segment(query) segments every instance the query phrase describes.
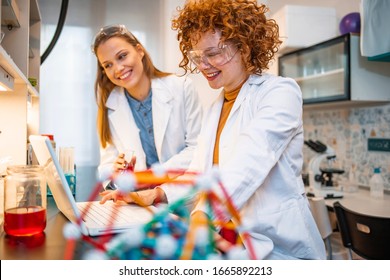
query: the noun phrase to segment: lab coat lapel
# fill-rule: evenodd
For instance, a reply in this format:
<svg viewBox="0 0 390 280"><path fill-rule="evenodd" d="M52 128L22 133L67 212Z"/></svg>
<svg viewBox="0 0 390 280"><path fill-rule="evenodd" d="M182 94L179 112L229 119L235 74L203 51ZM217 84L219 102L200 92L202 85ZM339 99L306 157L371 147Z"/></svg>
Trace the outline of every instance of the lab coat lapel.
<svg viewBox="0 0 390 280"><path fill-rule="evenodd" d="M250 94L251 90L251 85L255 84L257 85L261 85L265 80L264 76L259 77L258 75L250 75L248 79L243 85L235 101L228 118L227 121L228 122L230 117L241 107L243 103Z"/></svg>
<svg viewBox="0 0 390 280"><path fill-rule="evenodd" d="M247 81L242 87L237 97L229 114L227 121L228 123L229 118L238 110L246 98L248 96L249 92L247 89L247 88L249 85Z"/></svg>
<svg viewBox="0 0 390 280"><path fill-rule="evenodd" d="M109 109L109 119L115 134L118 136L117 141L115 144L120 152L124 151L125 149L129 149L134 150L137 157L137 152L143 151L142 146L139 135L139 130L136 124L126 97L123 88L115 88L108 99L106 104Z"/></svg>
<svg viewBox="0 0 390 280"><path fill-rule="evenodd" d="M240 107L245 105L245 101L249 93L248 89L249 85L248 81L243 84L243 85L236 99L230 112L220 136L219 143L219 166L222 167L231 157L234 152L235 148L235 144L237 140L237 136L239 135L239 129L241 122L242 115L244 110L239 111ZM226 137L226 132L230 136Z"/></svg>
<svg viewBox="0 0 390 280"><path fill-rule="evenodd" d="M208 170L212 167L213 155L216 137L216 133L219 121L221 111L223 104L224 99L223 90L219 96L213 104L209 112L205 115L203 123L203 128L204 134L202 138L205 143L202 143L204 156L205 162L203 162L202 170Z"/></svg>
<svg viewBox="0 0 390 280"><path fill-rule="evenodd" d="M165 133L168 123L172 109L172 105L170 102L173 98L172 93L168 89L164 88L160 82L159 84L159 79L152 79L152 110L153 122L154 134L156 149L159 158L161 159L162 146L163 144Z"/></svg>

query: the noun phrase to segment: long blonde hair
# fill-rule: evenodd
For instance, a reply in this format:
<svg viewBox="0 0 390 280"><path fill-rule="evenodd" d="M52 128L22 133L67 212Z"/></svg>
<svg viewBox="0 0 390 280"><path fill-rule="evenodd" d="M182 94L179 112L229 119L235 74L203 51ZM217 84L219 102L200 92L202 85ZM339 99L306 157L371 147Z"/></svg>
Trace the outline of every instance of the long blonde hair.
<svg viewBox="0 0 390 280"><path fill-rule="evenodd" d="M97 126L99 138L102 147L105 148L108 143L112 143L112 135L109 127L108 112L106 105L107 100L110 94L116 85L112 83L106 75L103 67L102 67L97 58L97 73L95 83L95 98L98 106L97 117ZM103 27L95 37L92 47L92 50L95 55L99 46L111 38L115 37L122 38L134 47L139 46L143 49L144 53L142 60L144 71L149 79L165 77L172 74L161 71L154 66L150 56L143 46L133 34L123 25L112 25L110 26Z"/></svg>

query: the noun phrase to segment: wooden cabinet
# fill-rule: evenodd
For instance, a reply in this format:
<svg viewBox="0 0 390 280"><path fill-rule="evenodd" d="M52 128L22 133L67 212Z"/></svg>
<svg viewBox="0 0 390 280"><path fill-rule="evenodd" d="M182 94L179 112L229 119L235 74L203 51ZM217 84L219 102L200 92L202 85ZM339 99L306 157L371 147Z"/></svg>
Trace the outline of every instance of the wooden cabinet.
<svg viewBox="0 0 390 280"><path fill-rule="evenodd" d="M390 102L390 67L389 63L368 61L368 58L360 56L360 36L350 34L346 34L309 47L285 54L279 57L279 75L294 78L298 83L301 88L305 107L322 107L330 105L367 105L380 102Z"/></svg>
<svg viewBox="0 0 390 280"><path fill-rule="evenodd" d="M39 132L39 84L40 62L40 40L41 18L38 4L38 0L2 0L1 13L1 31L4 35L0 45L0 66L14 79L14 87L12 91L0 91L0 157L11 156L14 164L25 164L27 159L26 152L28 134L35 134ZM33 87L29 79L38 81Z"/></svg>

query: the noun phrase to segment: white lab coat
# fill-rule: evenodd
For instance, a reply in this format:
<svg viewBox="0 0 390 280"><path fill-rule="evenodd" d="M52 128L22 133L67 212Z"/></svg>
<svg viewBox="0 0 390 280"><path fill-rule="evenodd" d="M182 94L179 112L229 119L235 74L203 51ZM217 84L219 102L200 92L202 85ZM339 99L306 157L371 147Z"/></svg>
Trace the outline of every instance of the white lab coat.
<svg viewBox="0 0 390 280"><path fill-rule="evenodd" d="M168 168L187 168L192 158L201 123L201 108L200 99L191 80L187 77L180 77L173 75L165 77L153 79L151 84L152 92L152 113L155 144L159 160L163 164ZM105 148L100 150L100 164L98 168L100 175L105 176L112 172L113 164L119 153L127 149L135 150L136 161L135 170L146 170L146 157L142 147L139 130L136 124L130 107L123 88L117 86L111 93L106 103L108 110L108 115L113 144L108 144Z"/></svg>
<svg viewBox="0 0 390 280"><path fill-rule="evenodd" d="M252 75L243 86L234 104L220 137L219 152L219 170L223 183L239 212L244 226L249 233L256 253L256 259L325 259L325 247L309 208L301 176L303 139L302 108L301 91L293 79L265 75L260 76ZM212 160L217 127L223 102L223 92L213 104L203 116L203 122L194 159L190 168L205 172L212 168ZM175 200L179 192L170 186L163 186L169 200ZM217 185L215 190L223 197Z"/></svg>

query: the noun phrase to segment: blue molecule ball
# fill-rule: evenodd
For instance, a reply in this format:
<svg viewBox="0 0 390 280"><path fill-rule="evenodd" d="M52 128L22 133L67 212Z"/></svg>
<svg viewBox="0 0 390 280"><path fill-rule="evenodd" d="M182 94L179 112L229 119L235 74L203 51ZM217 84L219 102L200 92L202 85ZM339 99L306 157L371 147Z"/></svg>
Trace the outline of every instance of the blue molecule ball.
<svg viewBox="0 0 390 280"><path fill-rule="evenodd" d="M340 33L343 35L349 33L360 33L361 25L360 13L356 12L355 12L345 15L341 20L339 26Z"/></svg>

